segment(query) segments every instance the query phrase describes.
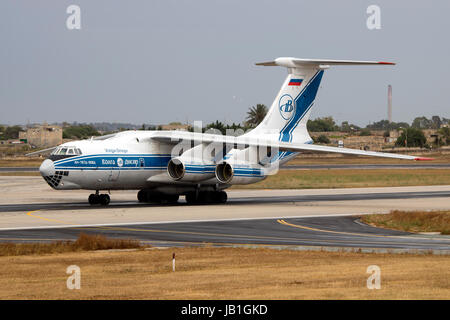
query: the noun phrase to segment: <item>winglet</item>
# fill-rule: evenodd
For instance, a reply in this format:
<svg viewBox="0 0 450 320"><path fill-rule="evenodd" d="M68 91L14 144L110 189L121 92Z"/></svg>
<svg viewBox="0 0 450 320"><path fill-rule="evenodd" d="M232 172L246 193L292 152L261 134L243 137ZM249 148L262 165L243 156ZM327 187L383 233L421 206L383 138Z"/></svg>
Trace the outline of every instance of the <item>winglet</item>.
<svg viewBox="0 0 450 320"><path fill-rule="evenodd" d="M420 161L431 161L436 159L433 158L421 157L417 157L413 160Z"/></svg>

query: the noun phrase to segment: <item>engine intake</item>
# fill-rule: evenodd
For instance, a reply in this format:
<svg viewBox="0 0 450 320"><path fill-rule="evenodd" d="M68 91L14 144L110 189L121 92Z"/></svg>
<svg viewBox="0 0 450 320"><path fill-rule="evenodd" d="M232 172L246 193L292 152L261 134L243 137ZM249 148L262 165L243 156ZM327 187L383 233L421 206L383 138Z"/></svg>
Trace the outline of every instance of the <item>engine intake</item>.
<svg viewBox="0 0 450 320"><path fill-rule="evenodd" d="M172 159L168 162L167 171L170 177L175 180L179 180L183 178L185 174L185 166L179 159L175 158L173 159Z"/></svg>
<svg viewBox="0 0 450 320"><path fill-rule="evenodd" d="M233 169L231 165L226 162L224 162L216 166L215 174L218 181L222 183L229 183L232 179L234 175Z"/></svg>

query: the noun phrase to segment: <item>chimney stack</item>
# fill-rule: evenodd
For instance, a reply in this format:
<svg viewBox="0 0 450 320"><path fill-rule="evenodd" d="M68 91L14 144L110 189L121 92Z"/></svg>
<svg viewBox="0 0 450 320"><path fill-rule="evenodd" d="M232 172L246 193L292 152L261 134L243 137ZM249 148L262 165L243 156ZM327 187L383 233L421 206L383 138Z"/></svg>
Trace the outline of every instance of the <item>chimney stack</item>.
<svg viewBox="0 0 450 320"><path fill-rule="evenodd" d="M388 122L391 123L392 121L392 86L390 85L388 85Z"/></svg>

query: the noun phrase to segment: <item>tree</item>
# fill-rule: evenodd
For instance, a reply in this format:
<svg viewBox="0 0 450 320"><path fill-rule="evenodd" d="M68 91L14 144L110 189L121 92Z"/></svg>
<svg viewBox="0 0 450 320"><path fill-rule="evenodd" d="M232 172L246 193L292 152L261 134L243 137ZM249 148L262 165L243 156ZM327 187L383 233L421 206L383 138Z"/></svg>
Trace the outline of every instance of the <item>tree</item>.
<svg viewBox="0 0 450 320"><path fill-rule="evenodd" d="M360 127L356 125L352 124L348 124L350 123L347 121L343 121L339 129L342 132L350 132L355 131L360 129Z"/></svg>
<svg viewBox="0 0 450 320"><path fill-rule="evenodd" d="M313 137L313 139L314 143L323 144L328 144L330 143L330 139L325 135L323 134L321 135L320 135L316 138Z"/></svg>
<svg viewBox="0 0 450 320"><path fill-rule="evenodd" d="M371 132L369 129L366 128L361 130L359 135L362 136L371 136L372 133Z"/></svg>
<svg viewBox="0 0 450 320"><path fill-rule="evenodd" d="M13 126L9 126L5 128L0 132L4 133L2 135L2 139L4 140L13 139L17 139L19 136L19 132L22 131L22 127L17 125Z"/></svg>
<svg viewBox="0 0 450 320"><path fill-rule="evenodd" d="M307 125L307 127L308 131L315 132L326 132L335 131L339 128L338 127L332 117L331 116L329 117L317 118L314 120L308 120Z"/></svg>
<svg viewBox="0 0 450 320"><path fill-rule="evenodd" d="M239 124L235 124L234 121L232 125L227 125L225 129L226 129L226 133L227 135L238 136L244 133L246 129L246 128Z"/></svg>
<svg viewBox="0 0 450 320"><path fill-rule="evenodd" d="M425 147L427 142L426 138L422 130L421 130L417 128L408 128L403 130L401 135L398 138L395 145L404 147L406 146L409 147Z"/></svg>
<svg viewBox="0 0 450 320"><path fill-rule="evenodd" d="M63 129L63 138L66 139L84 139L88 138L92 136L99 136L100 134L93 126L89 125L73 125Z"/></svg>
<svg viewBox="0 0 450 320"><path fill-rule="evenodd" d="M409 124L404 122L397 122L399 123L394 122L390 122L387 120L381 120L368 125L367 124L366 128L372 130L381 130L385 131L396 130L400 128L405 128L409 127Z"/></svg>
<svg viewBox="0 0 450 320"><path fill-rule="evenodd" d="M226 127L223 123L216 120L216 121L207 125L203 131L206 131L210 129L214 129L219 130L224 136L226 132Z"/></svg>
<svg viewBox="0 0 450 320"><path fill-rule="evenodd" d="M442 140L446 145L450 145L450 128L448 127L442 127L444 128L440 128L438 131L439 134L442 135Z"/></svg>
<svg viewBox="0 0 450 320"><path fill-rule="evenodd" d="M411 126L414 128L421 129L428 129L432 128L433 124L433 122L424 116L420 117L416 117L413 121Z"/></svg>
<svg viewBox="0 0 450 320"><path fill-rule="evenodd" d="M255 127L260 123L262 122L266 115L268 111L268 108L263 104L257 104L255 108L255 106L251 107L247 113L246 122L245 120L245 125L249 127Z"/></svg>
<svg viewBox="0 0 450 320"><path fill-rule="evenodd" d="M431 123L432 121L432 128L435 129L439 129L441 126L442 122L439 116L432 116Z"/></svg>

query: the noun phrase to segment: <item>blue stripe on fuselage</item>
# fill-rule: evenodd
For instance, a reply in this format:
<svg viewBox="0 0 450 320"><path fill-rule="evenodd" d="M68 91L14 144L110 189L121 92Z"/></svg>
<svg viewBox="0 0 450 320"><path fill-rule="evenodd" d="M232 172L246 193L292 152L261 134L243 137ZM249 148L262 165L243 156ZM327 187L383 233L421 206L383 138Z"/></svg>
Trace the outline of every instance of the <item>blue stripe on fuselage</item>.
<svg viewBox="0 0 450 320"><path fill-rule="evenodd" d="M76 157L59 162L55 162L55 169L109 169L113 168L124 169L131 169L135 168L139 169L144 168L165 168L168 162L171 158L171 156L163 155L93 155L80 157ZM120 167L118 161L119 157L122 161Z"/></svg>

